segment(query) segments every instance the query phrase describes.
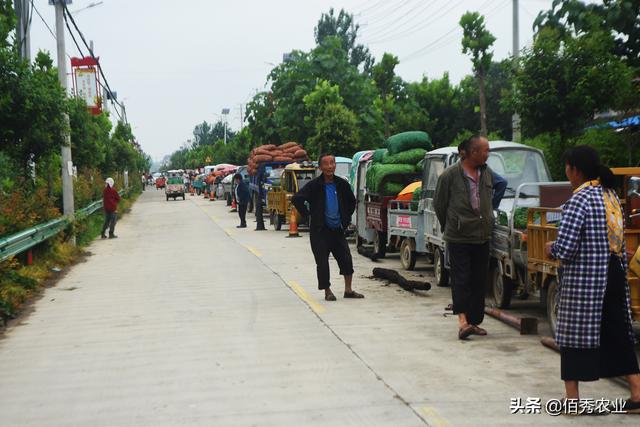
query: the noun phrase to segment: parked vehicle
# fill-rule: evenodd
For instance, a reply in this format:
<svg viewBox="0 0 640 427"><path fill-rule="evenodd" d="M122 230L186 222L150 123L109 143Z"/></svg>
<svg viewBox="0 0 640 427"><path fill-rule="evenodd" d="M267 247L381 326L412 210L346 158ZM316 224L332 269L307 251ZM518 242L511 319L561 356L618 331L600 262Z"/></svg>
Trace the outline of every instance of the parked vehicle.
<svg viewBox="0 0 640 427"><path fill-rule="evenodd" d="M285 168L282 173L279 186L273 188L268 192L267 199L267 207L270 217L270 222L276 231L280 230L282 226L290 221L292 209L294 209L291 200L294 194L316 176L317 168L317 164L309 162L288 164ZM296 211L297 224L303 223L304 219Z"/></svg>
<svg viewBox="0 0 640 427"><path fill-rule="evenodd" d="M356 200L356 208L352 216L352 222L356 236L356 240L362 245L364 241L373 241L374 237L374 230L366 228L366 213L365 204L366 182L366 172L374 152L373 150L359 151L353 156L350 181ZM363 237L359 237L362 233ZM358 232L360 229L360 234Z"/></svg>
<svg viewBox="0 0 640 427"><path fill-rule="evenodd" d="M374 255L380 259L386 255L388 239L388 218L387 211L389 203L396 196L386 196L369 191L371 186L366 179L368 169L372 163L372 156L364 155L360 159L358 165L356 195L356 214L357 246L361 247L366 243L372 243ZM420 172L406 174L388 175L378 184L378 188L384 188L385 183L391 179L402 182L406 185L420 179Z"/></svg>
<svg viewBox="0 0 640 427"><path fill-rule="evenodd" d="M351 158L343 157L335 157L336 165L335 175L340 177L350 182L351 171L352 165L353 160Z"/></svg>
<svg viewBox="0 0 640 427"><path fill-rule="evenodd" d="M527 213L527 237L523 249L526 253L528 280L529 287L540 291L541 303L545 310L553 334L557 323L557 302L559 261L551 259L546 256L545 249L546 243L557 239L558 223L561 219L561 208L530 208ZM625 216L625 248L630 259L638 248L640 241L640 224L638 207L640 209L640 168L612 168L618 182L616 189L621 200ZM629 268L627 276L630 288L632 313L634 321L640 321L640 278Z"/></svg>
<svg viewBox="0 0 640 427"><path fill-rule="evenodd" d="M258 203L262 203L263 208L267 206L267 195L272 188L280 186L280 179L286 165L293 163L294 162L264 162L258 164L256 175L250 176L249 184L250 196L250 203L248 207L251 211L255 211Z"/></svg>
<svg viewBox="0 0 640 427"><path fill-rule="evenodd" d="M168 171L167 185L165 191L166 198L167 202L171 197L174 200L181 196L184 201L185 199L185 190L184 183L183 179L184 171L180 169L181 170L172 170Z"/></svg>
<svg viewBox="0 0 640 427"><path fill-rule="evenodd" d="M426 154L423 166L421 196L418 202L393 202L389 213L389 239L392 245L400 248L402 265L409 270L415 266L415 255L424 254L433 257L435 279L438 286L447 286L449 281L447 253L442 231L433 207L433 199L438 179L445 169L455 164L459 160L457 147L445 147L431 151ZM498 210L498 220L505 217L507 225L512 217L518 201L525 204L536 205L538 200L519 190L520 185L527 182L540 183L550 181L548 169L542 152L534 148L515 143L502 141L491 141L490 146L489 166L508 181L508 188ZM492 266L510 264L516 254L506 255L502 252L498 257L494 248Z"/></svg>

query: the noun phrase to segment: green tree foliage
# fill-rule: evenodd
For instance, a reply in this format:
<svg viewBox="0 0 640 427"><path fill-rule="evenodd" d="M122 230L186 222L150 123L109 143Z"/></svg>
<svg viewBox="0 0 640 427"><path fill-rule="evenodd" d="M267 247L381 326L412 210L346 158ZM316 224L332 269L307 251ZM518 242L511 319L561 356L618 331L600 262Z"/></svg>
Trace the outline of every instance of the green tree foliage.
<svg viewBox="0 0 640 427"><path fill-rule="evenodd" d="M354 17L342 9L336 17L333 7L327 14L322 14L317 26L314 30L315 39L317 45L322 45L324 40L328 37L337 37L341 42L342 49L347 53L350 64L356 67L362 66L365 71L370 71L374 61L367 47L357 43L357 35L359 27L354 21Z"/></svg>
<svg viewBox="0 0 640 427"><path fill-rule="evenodd" d="M495 37L485 28L484 17L476 12L467 12L460 18L460 25L463 29L462 48L462 52L471 56L474 71L478 80L479 92L480 114L480 134L487 136L487 125L486 91L485 84L486 75L492 62L493 53L489 51L495 41Z"/></svg>
<svg viewBox="0 0 640 427"><path fill-rule="evenodd" d="M551 9L539 14L534 23L534 29L539 31L543 28L553 28L565 35L582 35L595 31L604 31L610 33L614 39L612 50L615 55L623 59L629 65L636 68L640 67L640 3L636 0L604 0L600 3L588 3L578 0L554 0Z"/></svg>
<svg viewBox="0 0 640 427"><path fill-rule="evenodd" d="M543 28L536 36L533 47L521 57L519 70L516 76L516 94L513 99L514 106L522 118L524 131L528 134L558 133L563 147L569 137L577 135L593 118L595 113L609 109L616 109L621 99L632 90L632 76L628 67L612 53L613 39L609 34L602 32L587 33L575 37L562 35L558 30L551 28Z"/></svg>

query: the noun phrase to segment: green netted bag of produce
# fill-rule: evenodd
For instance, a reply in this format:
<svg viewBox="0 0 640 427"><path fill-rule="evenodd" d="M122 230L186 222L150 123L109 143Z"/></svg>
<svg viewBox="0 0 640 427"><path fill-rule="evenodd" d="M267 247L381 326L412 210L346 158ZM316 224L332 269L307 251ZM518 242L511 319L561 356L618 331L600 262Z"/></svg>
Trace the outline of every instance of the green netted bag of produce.
<svg viewBox="0 0 640 427"><path fill-rule="evenodd" d="M432 147L432 144L429 136L426 132L420 131L408 131L410 132L405 132L394 135L388 138L386 142L386 147L392 155L415 148L421 148L429 151Z"/></svg>
<svg viewBox="0 0 640 427"><path fill-rule="evenodd" d="M366 176L366 182L368 190L374 194L378 193L380 184L384 179L390 175L405 174L411 174L415 173L415 165L410 165L392 164L388 165L374 163L368 168ZM393 176L389 181L394 182ZM399 191L403 190L401 187Z"/></svg>
<svg viewBox="0 0 640 427"><path fill-rule="evenodd" d="M421 193L422 191L421 187L417 187L414 191L412 197L412 201L419 201L421 197Z"/></svg>
<svg viewBox="0 0 640 427"><path fill-rule="evenodd" d="M514 228L521 230L523 230L527 228L528 215L528 208L524 207L518 207L520 208L516 208L514 215Z"/></svg>
<svg viewBox="0 0 640 427"><path fill-rule="evenodd" d="M375 150L373 155L372 158L373 163L382 163L383 161L384 156L386 155L388 150L384 148Z"/></svg>
<svg viewBox="0 0 640 427"><path fill-rule="evenodd" d="M382 193L383 196L395 196L402 191L405 186L401 183L391 182L387 182L383 184Z"/></svg>
<svg viewBox="0 0 640 427"><path fill-rule="evenodd" d="M423 160L425 155L427 151L422 148L415 148L395 154L386 153L383 157L382 162L384 164L412 164L416 165Z"/></svg>

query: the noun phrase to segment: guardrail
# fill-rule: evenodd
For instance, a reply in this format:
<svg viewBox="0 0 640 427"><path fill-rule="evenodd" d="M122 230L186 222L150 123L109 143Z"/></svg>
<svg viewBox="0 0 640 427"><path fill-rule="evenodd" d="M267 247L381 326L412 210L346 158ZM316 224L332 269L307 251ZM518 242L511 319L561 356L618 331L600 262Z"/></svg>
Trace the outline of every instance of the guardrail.
<svg viewBox="0 0 640 427"><path fill-rule="evenodd" d="M39 244L57 234L65 228L69 223L68 217L60 217L43 224L40 224L4 238L0 238L0 262L8 258L24 252ZM82 209L76 210L76 217L80 218L84 218L89 216L102 208L103 204L102 200L99 200ZM123 195L125 190L120 190L118 194Z"/></svg>

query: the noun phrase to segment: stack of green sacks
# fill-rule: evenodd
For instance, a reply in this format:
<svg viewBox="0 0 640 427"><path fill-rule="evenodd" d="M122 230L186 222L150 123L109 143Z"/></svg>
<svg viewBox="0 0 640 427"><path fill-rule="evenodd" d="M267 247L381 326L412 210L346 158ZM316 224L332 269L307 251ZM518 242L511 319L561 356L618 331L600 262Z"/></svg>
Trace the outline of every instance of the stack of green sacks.
<svg viewBox="0 0 640 427"><path fill-rule="evenodd" d="M404 175L421 173L421 163L426 153L432 146L430 138L426 132L418 131L410 131L397 134L389 137L385 143L385 148L376 150L372 158L372 166L368 168L366 179L368 188L372 193L384 196L395 196L404 188L407 183Z"/></svg>

